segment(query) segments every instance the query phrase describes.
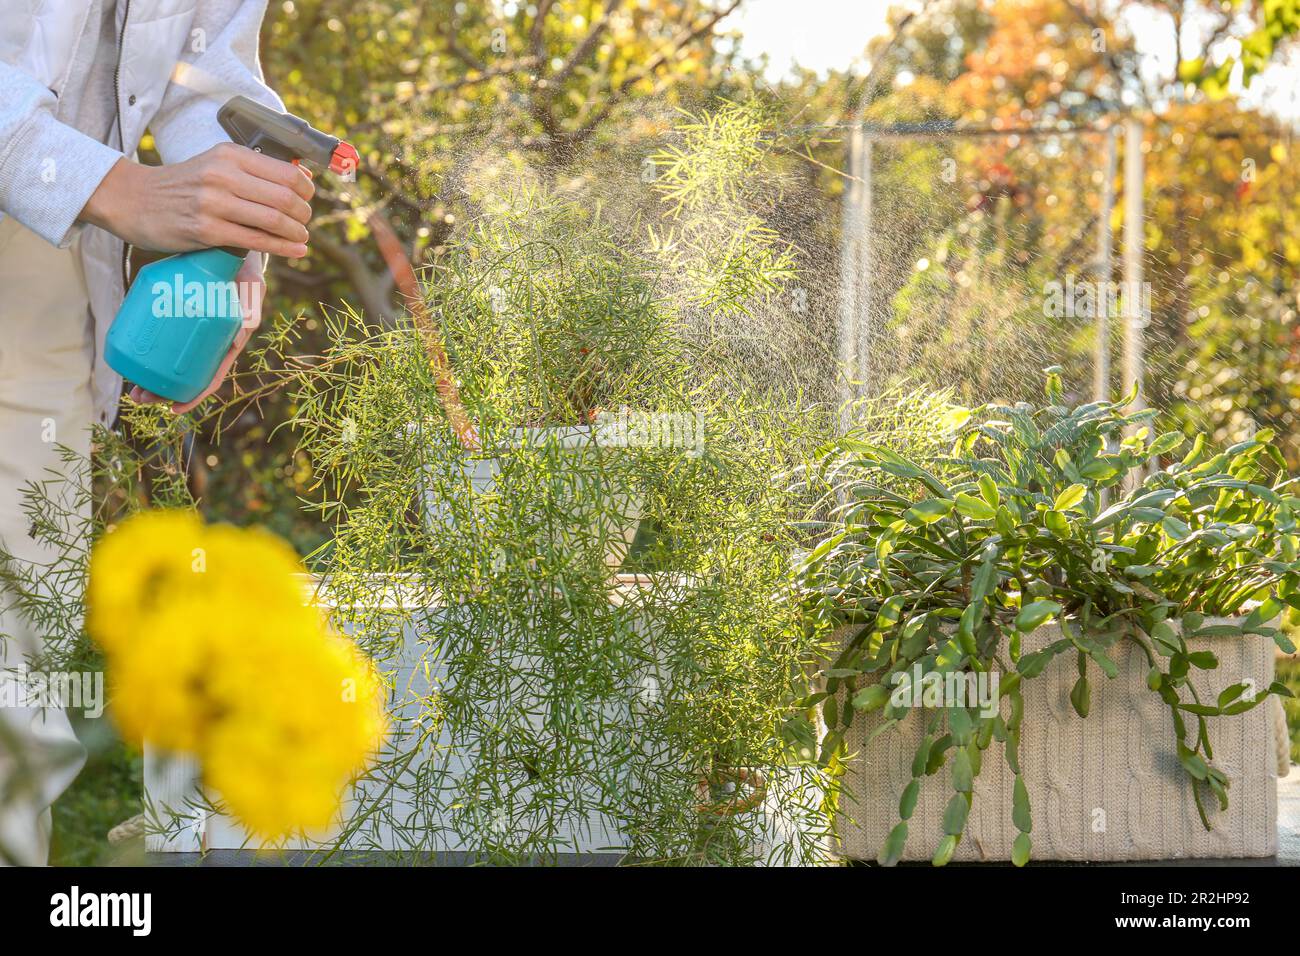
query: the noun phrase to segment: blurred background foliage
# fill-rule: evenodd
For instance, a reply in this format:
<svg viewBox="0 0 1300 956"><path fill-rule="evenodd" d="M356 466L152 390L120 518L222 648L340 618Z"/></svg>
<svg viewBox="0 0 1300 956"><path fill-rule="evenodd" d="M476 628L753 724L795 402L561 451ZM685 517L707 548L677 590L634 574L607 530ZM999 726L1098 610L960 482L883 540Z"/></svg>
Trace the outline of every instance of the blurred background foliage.
<svg viewBox="0 0 1300 956"><path fill-rule="evenodd" d="M1145 245L1153 312L1147 333L1150 400L1190 427L1207 427L1225 443L1262 425L1277 428L1291 462L1300 466L1300 383L1297 379L1300 213L1292 127L1218 82L1236 37L1248 42L1263 28L1284 44L1289 28L1266 19L1295 5L1238 0L1220 7L1191 0L934 0L891 11L889 31L863 40L865 65L822 73L799 71L777 82L739 52L736 15L746 0L428 0L285 0L270 5L261 45L265 72L291 110L355 142L363 157L356 183L320 176L310 256L300 262L272 262L267 325L293 324L304 354L319 351L325 310L345 303L382 322L398 321L404 305L375 237L391 230L417 270L434 265L495 179L529 172L580 201L600 202L629 219L652 203L647 158L671 139L682 109L697 111L723 99L760 100L782 136L766 158L774 185L768 216L795 245L799 286L754 319L779 329L767 347L813 391L833 396L841 199L846 180L847 125L860 115L871 124L950 122L980 135L895 138L875 145L873 210L878 232L870 309L885 318L877 349L884 374L903 369L920 384L956 385L964 400L1028 397L1044 364L1061 363L1075 399L1091 386L1091 322L1042 314L1043 289L1049 282L1091 278L1102 183L1102 135L1031 137L1003 131L1059 123L1090 124L1133 113L1148 119ZM323 531L297 506L314 477L281 424L294 412L283 396L268 395L231 423L196 418L183 450L193 490L213 517L266 524L309 552ZM1182 68L1139 57L1121 18L1135 6L1154 12L1152 22L1175 37ZM1122 207L1112 213L1118 254Z"/></svg>

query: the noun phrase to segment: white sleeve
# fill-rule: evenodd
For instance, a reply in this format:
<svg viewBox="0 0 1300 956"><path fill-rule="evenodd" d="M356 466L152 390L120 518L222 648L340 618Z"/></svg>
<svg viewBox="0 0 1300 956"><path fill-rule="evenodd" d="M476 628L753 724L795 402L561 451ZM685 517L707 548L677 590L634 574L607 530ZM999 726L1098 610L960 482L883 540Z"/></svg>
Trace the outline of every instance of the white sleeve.
<svg viewBox="0 0 1300 956"><path fill-rule="evenodd" d="M5 62L0 62L0 210L56 246L68 246L73 236L73 226L86 203L122 153L59 121L55 116L57 101L54 93L29 74Z"/></svg>
<svg viewBox="0 0 1300 956"><path fill-rule="evenodd" d="M200 0L192 25L192 34L201 40L183 52L158 111L149 124L163 163L182 162L229 138L216 120L217 110L232 96L241 95L283 111L282 101L264 84L258 56L259 33L267 4L266 0Z"/></svg>

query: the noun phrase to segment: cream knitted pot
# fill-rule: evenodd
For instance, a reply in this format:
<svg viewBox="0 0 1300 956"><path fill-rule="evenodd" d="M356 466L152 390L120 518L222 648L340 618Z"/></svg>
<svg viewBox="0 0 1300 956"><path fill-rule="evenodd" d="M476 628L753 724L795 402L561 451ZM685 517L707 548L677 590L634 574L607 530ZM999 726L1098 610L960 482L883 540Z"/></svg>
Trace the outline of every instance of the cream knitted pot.
<svg viewBox="0 0 1300 956"><path fill-rule="evenodd" d="M1265 704L1239 715L1208 718L1215 765L1229 776L1229 809L1219 812L1217 800L1207 790L1202 793L1214 830L1206 832L1196 812L1190 781L1177 760L1169 708L1145 684L1148 665L1142 650L1124 639L1108 651L1120 670L1113 680L1091 667L1092 700L1088 718L1077 716L1068 697L1077 675L1074 653L1058 654L1038 677L1021 682L1024 707L1019 761L1032 806L1032 860L1092 861L1270 857L1277 852L1277 794L1274 728L1270 710ZM923 735L925 712L919 710L866 744L867 737L884 721L880 711L856 719L846 738L850 754L838 827L845 857L874 860L897 817L899 797L911 778L910 764ZM1006 765L1002 744L994 740L985 752L966 829L953 858L958 861L1009 861L1017 830L1011 819L1013 775ZM1220 664L1215 671L1193 671L1193 681L1202 699L1214 700L1223 688L1246 680L1262 691L1274 680L1274 645L1264 637L1198 638L1196 647L1215 651ZM942 815L953 792L948 766L922 781L919 800L912 816L903 860L930 860L943 834ZM1025 652L1037 650L1062 637L1058 627L1044 626L1025 639Z"/></svg>

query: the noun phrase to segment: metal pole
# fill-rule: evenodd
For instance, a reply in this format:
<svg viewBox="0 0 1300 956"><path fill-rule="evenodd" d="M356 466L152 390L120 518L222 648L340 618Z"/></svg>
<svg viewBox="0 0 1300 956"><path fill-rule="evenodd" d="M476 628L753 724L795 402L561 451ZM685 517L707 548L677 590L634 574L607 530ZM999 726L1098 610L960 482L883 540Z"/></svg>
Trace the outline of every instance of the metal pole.
<svg viewBox="0 0 1300 956"><path fill-rule="evenodd" d="M1106 131L1104 143L1103 177L1098 226L1098 249L1096 266L1097 290L1094 300L1097 308L1094 377L1094 400L1105 401L1110 397L1111 360L1110 303L1114 300L1108 295L1113 273L1113 241L1111 224L1115 201L1115 182L1118 148L1118 129L1113 125Z"/></svg>
<svg viewBox="0 0 1300 956"><path fill-rule="evenodd" d="M1146 407L1144 388L1144 335L1149 300L1144 286L1144 182L1143 125L1139 120L1131 118L1125 121L1124 196L1124 247L1123 251L1124 291L1123 388L1125 392L1136 387L1136 397L1129 411L1139 411ZM1136 486L1144 477L1134 472L1130 484Z"/></svg>
<svg viewBox="0 0 1300 956"><path fill-rule="evenodd" d="M872 361L875 329L872 309L873 203L873 141L870 135L864 135L861 150L861 167L859 173L862 185L862 207L859 225L860 233L858 271L858 298L857 305L858 325L857 348L857 367L860 380L859 394L863 396L869 394L871 387Z"/></svg>
<svg viewBox="0 0 1300 956"><path fill-rule="evenodd" d="M849 176L844 193L842 219L838 358L844 379L842 401L846 403L859 396L860 388L855 383L865 380L868 336L864 332L864 318L869 312L870 289L869 274L870 259L871 143L859 124L851 132L848 168Z"/></svg>
<svg viewBox="0 0 1300 956"><path fill-rule="evenodd" d="M845 183L842 202L839 312L837 352L839 373L843 378L840 399L844 406L854 397L851 381L853 377L852 364L855 350L853 333L857 296L857 252L858 232L857 219L860 207L858 170L862 136L861 127L855 126L850 134L847 167L848 177ZM849 424L846 411L845 428Z"/></svg>
<svg viewBox="0 0 1300 956"><path fill-rule="evenodd" d="M1144 268L1144 203L1143 188L1144 180L1143 127L1139 120L1129 119L1126 123L1124 193L1125 206L1123 263L1125 288L1123 297L1125 317L1122 381L1126 390L1138 387L1134 410L1145 408L1143 383L1144 363L1144 326L1145 322L1143 286Z"/></svg>

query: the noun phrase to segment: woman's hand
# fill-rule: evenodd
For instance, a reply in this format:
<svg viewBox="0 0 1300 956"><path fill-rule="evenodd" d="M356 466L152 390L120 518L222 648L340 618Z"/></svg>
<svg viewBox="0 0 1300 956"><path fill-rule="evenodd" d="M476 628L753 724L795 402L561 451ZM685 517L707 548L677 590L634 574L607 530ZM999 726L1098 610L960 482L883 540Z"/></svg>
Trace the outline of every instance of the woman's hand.
<svg viewBox="0 0 1300 956"><path fill-rule="evenodd" d="M181 252L222 245L291 258L306 256L313 185L306 170L228 142L216 146L185 162L162 166L145 166L123 158L110 170L82 211L81 218L143 248L166 252Z"/></svg>
<svg viewBox="0 0 1300 956"><path fill-rule="evenodd" d="M257 253L250 253L235 278L239 291L239 301L245 308L243 324L209 384L200 395L186 403L172 403L172 412L178 415L189 411L218 390L240 354L262 321L262 306L265 290L265 284L262 273L262 256ZM167 400L135 385L129 394L132 399L140 404L156 404Z"/></svg>

